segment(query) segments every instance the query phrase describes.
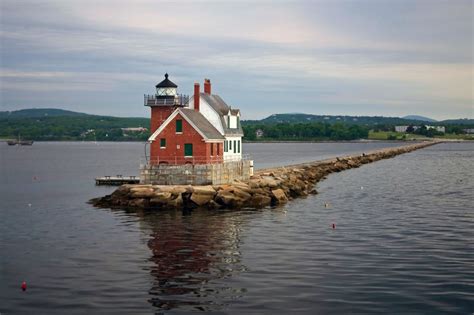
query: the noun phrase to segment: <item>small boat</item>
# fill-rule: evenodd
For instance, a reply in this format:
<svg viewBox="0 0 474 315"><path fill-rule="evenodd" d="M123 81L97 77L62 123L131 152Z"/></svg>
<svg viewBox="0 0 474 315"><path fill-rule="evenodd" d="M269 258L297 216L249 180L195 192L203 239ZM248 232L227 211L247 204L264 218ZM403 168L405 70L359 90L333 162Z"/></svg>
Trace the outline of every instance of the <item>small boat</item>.
<svg viewBox="0 0 474 315"><path fill-rule="evenodd" d="M31 140L21 140L19 136L18 139L14 140L9 140L8 139L7 144L11 146L18 145L30 145L30 147L33 143L33 141Z"/></svg>

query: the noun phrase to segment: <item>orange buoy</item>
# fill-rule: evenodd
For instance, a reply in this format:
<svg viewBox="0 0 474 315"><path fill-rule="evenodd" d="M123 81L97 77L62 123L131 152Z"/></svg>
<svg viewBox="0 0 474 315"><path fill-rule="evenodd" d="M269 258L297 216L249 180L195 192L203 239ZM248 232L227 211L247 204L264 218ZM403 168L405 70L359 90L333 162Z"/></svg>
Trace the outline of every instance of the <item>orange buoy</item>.
<svg viewBox="0 0 474 315"><path fill-rule="evenodd" d="M23 281L21 285L21 287L22 291L26 291L27 287L26 281Z"/></svg>

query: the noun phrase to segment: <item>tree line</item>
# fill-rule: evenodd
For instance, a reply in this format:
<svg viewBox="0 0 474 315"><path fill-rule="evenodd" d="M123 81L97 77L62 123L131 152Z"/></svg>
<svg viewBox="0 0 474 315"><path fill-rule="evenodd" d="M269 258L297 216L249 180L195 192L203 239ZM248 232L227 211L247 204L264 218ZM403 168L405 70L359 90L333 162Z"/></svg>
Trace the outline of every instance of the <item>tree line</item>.
<svg viewBox="0 0 474 315"><path fill-rule="evenodd" d="M290 140L294 141L311 140L352 140L366 138L368 138L369 128L365 126L355 125L349 125L340 123L330 124L317 122L315 123L284 123L268 125L269 124L264 124L242 125L245 135L244 139L249 141L262 140Z"/></svg>
<svg viewBox="0 0 474 315"><path fill-rule="evenodd" d="M0 118L0 138L15 138L19 136L23 139L39 141L56 141L61 140L82 141L145 141L150 135L149 131L139 132L123 132L122 128L135 127L150 128L150 118L126 118L103 116L86 115L84 116L64 116L44 117ZM368 138L369 129L376 131L394 131L394 125L380 124L373 126L351 124L342 122L333 123L323 122L306 122L296 123L290 122L270 124L266 123L251 123L243 122L242 126L245 135L243 140L252 141L303 141L326 140L351 140ZM465 129L474 127L469 125L452 125L446 124L446 133L463 134ZM413 133L419 133L429 137L440 134L432 129L420 128ZM257 130L260 136L257 138Z"/></svg>
<svg viewBox="0 0 474 315"><path fill-rule="evenodd" d="M144 127L149 129L150 120L146 118L126 118L102 116L60 116L56 117L28 118L14 118L0 119L0 138L16 138L20 136L23 139L39 141L78 140L91 141L144 141L149 137L149 132L130 132L124 133L121 128L134 127Z"/></svg>

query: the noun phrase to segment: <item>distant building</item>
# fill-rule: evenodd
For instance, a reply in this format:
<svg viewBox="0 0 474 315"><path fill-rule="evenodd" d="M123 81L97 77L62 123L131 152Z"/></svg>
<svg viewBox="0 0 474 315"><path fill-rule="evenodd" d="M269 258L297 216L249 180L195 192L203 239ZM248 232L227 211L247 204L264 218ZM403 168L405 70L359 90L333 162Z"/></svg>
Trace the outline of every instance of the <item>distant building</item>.
<svg viewBox="0 0 474 315"><path fill-rule="evenodd" d="M148 131L148 129L143 127L130 127L128 128L121 128L121 129L124 133L131 132L144 132Z"/></svg>
<svg viewBox="0 0 474 315"><path fill-rule="evenodd" d="M467 134L474 134L474 128L470 128L466 129L463 129L463 131Z"/></svg>
<svg viewBox="0 0 474 315"><path fill-rule="evenodd" d="M260 138L264 136L264 131L261 129L257 129L255 132L256 138Z"/></svg>
<svg viewBox="0 0 474 315"><path fill-rule="evenodd" d="M429 131L429 129L434 129L439 132L445 133L445 127L443 126L434 126L426 125L426 127Z"/></svg>
<svg viewBox="0 0 474 315"><path fill-rule="evenodd" d="M395 131L398 132L405 133L409 126L395 126Z"/></svg>
<svg viewBox="0 0 474 315"><path fill-rule="evenodd" d="M395 126L395 131L397 132L406 133L408 129L410 126ZM421 127L419 126L411 126L415 132L417 130Z"/></svg>
<svg viewBox="0 0 474 315"><path fill-rule="evenodd" d="M93 129L88 129L88 130L82 133L81 134L82 137L88 136L87 135L95 132L95 130Z"/></svg>
<svg viewBox="0 0 474 315"><path fill-rule="evenodd" d="M425 125L426 129L434 129L439 132L445 133L445 127L443 126L435 126ZM408 129L410 126L405 126L407 125L404 125L400 126L395 126L395 131L398 132L402 133L406 133ZM422 127L420 126L411 126L415 132L417 130Z"/></svg>

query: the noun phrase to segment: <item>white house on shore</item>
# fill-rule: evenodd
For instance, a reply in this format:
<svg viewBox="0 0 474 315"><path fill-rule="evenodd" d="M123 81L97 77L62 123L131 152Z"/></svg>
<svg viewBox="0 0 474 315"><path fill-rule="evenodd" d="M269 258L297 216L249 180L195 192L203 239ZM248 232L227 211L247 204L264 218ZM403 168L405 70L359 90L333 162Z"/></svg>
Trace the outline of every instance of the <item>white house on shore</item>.
<svg viewBox="0 0 474 315"><path fill-rule="evenodd" d="M434 129L438 132L446 133L445 132L445 127L443 126L434 126L426 125L426 127L429 131L429 129Z"/></svg>
<svg viewBox="0 0 474 315"><path fill-rule="evenodd" d="M443 126L437 126L425 125L426 129L434 129L439 132L445 133L445 127ZM410 126L404 125L402 126L395 126L395 131L397 132L406 133L408 129ZM414 131L415 131L422 127L420 126L411 126L412 127Z"/></svg>
<svg viewBox="0 0 474 315"><path fill-rule="evenodd" d="M401 126L395 126L395 131L398 132L405 133L407 130L409 126L405 125ZM416 126L413 126L414 130L418 129L420 127Z"/></svg>

